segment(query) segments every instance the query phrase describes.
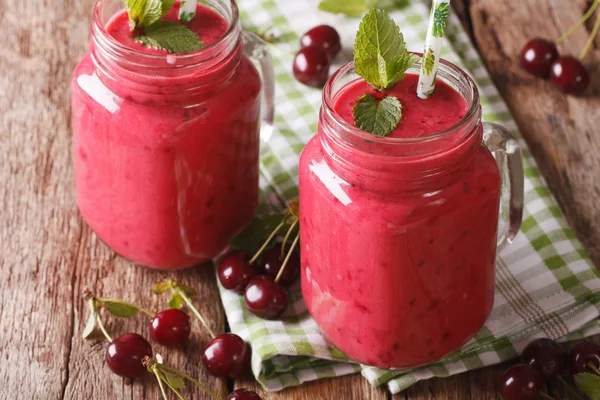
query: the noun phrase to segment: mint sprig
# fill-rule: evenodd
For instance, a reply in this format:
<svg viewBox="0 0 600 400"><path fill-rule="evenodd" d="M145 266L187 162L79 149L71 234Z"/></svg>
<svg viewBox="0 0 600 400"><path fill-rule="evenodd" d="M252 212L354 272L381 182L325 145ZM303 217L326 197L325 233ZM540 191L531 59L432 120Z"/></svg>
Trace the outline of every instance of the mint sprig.
<svg viewBox="0 0 600 400"><path fill-rule="evenodd" d="M368 11L373 8L390 9L399 9L407 7L409 4L409 0L327 0L322 0L319 5L318 8L322 11L338 14L344 14L350 17L359 17Z"/></svg>
<svg viewBox="0 0 600 400"><path fill-rule="evenodd" d="M172 53L184 53L199 50L203 48L203 43L196 33L192 31L184 25L174 22L161 20L144 29L144 35L137 36L133 39L147 47L166 50Z"/></svg>
<svg viewBox="0 0 600 400"><path fill-rule="evenodd" d="M369 94L364 94L354 106L353 113L356 123L357 128L374 134L378 136L385 136L392 132L400 121L402 113L402 106L399 100L393 96L387 96L378 102L375 97Z"/></svg>
<svg viewBox="0 0 600 400"><path fill-rule="evenodd" d="M357 74L379 92L390 89L405 77L406 72L413 64L419 60L418 56L408 53L403 36L394 20L382 9L373 9L361 20L354 47L355 67ZM361 97L354 107L353 114L355 125L361 130L381 136L385 136L392 132L400 121L402 113L402 106L399 100L393 96L385 96L379 101L374 97L369 95Z"/></svg>
<svg viewBox="0 0 600 400"><path fill-rule="evenodd" d="M183 53L200 50L204 47L203 43L197 34L184 25L176 22L160 20L173 6L176 0L123 0L128 13L130 24L130 29L133 31L137 29L142 30L143 33L134 37L134 40L150 48L165 50L172 53Z"/></svg>

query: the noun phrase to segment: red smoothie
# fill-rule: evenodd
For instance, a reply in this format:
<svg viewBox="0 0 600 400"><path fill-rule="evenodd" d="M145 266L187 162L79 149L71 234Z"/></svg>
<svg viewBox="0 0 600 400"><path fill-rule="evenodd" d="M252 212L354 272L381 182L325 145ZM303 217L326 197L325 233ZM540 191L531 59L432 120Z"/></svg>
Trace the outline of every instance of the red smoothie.
<svg viewBox="0 0 600 400"><path fill-rule="evenodd" d="M78 205L86 221L102 240L118 253L139 264L162 269L183 268L209 260L225 248L228 242L250 219L256 209L258 197L259 109L261 83L256 69L243 54L239 30L229 30L229 22L214 11L198 3L196 18L186 25L204 41L205 49L193 54L169 54L165 51L149 49L134 41L125 10L103 18L103 11L96 11L89 52L75 68L72 84L72 113L77 194ZM164 19L177 20L179 3L176 4ZM97 7L103 7L112 0L99 0Z"/></svg>
<svg viewBox="0 0 600 400"><path fill-rule="evenodd" d="M493 303L494 275L500 180L498 168L491 154L481 143L481 127L478 113L473 119L473 124L454 133L437 135L442 131L458 124L469 110L470 104L452 87L438 79L433 97L427 100L418 99L415 93L418 76L409 74L388 93L399 98L403 106L401 123L387 138L343 136L339 124L332 123L326 112L322 112L318 133L306 146L300 159L300 195L302 278L302 292L309 311L330 341L344 353L362 363L383 368L400 368L413 367L437 360L460 347L479 330L489 315ZM331 99L332 111L353 127L352 107L361 95L375 92L365 81L355 80L339 89Z"/></svg>

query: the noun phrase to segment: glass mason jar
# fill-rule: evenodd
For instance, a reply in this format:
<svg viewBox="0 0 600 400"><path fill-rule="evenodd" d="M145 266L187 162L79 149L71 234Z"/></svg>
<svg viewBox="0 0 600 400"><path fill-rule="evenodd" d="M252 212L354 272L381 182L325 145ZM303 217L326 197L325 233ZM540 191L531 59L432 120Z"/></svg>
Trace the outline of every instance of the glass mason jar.
<svg viewBox="0 0 600 400"><path fill-rule="evenodd" d="M141 53L120 43L107 32L106 25L114 15L124 9L122 0L97 0L91 30L90 51L75 68L72 81L72 111L73 141L78 206L84 218L101 239L120 255L142 265L161 269L184 268L209 260L225 248L229 241L252 217L258 204L258 164L260 136L266 139L271 131L273 115L273 76L271 59L258 36L241 31L237 6L233 0L210 0L205 3L224 18L229 27L221 38L198 52L166 55ZM261 74L265 80L261 97Z"/></svg>
<svg viewBox="0 0 600 400"><path fill-rule="evenodd" d="M476 85L466 73L448 62L441 62L437 76L456 90L467 102L469 110L459 122L446 130L417 138L398 138L378 137L356 129L334 111L333 104L346 87L359 79L351 62L333 75L325 86L317 135L311 139L302 153L299 166L302 285L302 292L309 311L331 343L357 362L382 368L409 368L436 361L463 345L481 328L491 312L494 296L494 269L497 245L509 242L517 233L521 222L523 195L523 169L517 141L500 125L481 123L481 109ZM418 73L420 65L416 64L408 73Z"/></svg>

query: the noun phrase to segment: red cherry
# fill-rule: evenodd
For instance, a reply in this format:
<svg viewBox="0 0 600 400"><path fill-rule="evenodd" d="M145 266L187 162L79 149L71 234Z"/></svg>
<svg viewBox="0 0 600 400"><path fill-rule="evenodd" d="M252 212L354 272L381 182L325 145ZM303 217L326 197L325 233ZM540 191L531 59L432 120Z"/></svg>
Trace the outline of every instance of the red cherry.
<svg viewBox="0 0 600 400"><path fill-rule="evenodd" d="M322 87L326 82L328 78L330 65L330 60L328 54L322 49L315 46L302 48L295 56L293 64L293 74L298 81L308 86L315 87Z"/></svg>
<svg viewBox="0 0 600 400"><path fill-rule="evenodd" d="M142 364L142 359L146 356L152 357L153 353L150 343L140 335L135 333L126 333L112 340L108 346L105 355L106 363L113 373L123 377L132 378L141 375L146 369Z"/></svg>
<svg viewBox="0 0 600 400"><path fill-rule="evenodd" d="M590 77L588 72L584 65L576 58L569 56L561 56L552 63L550 74L550 80L552 84L560 90L566 93L582 93L588 86L590 81Z"/></svg>
<svg viewBox="0 0 600 400"><path fill-rule="evenodd" d="M201 360L211 375L223 378L235 378L245 371L249 365L251 352L249 345L238 335L230 333L225 333L214 338L205 349Z"/></svg>
<svg viewBox="0 0 600 400"><path fill-rule="evenodd" d="M306 32L300 39L301 48L304 48L313 46L322 48L330 57L332 59L338 54L341 49L341 39L336 29L328 25L319 25Z"/></svg>
<svg viewBox="0 0 600 400"><path fill-rule="evenodd" d="M592 342L580 342L573 346L570 352L570 373L573 375L583 372L592 373L596 373L588 364L592 364L597 370L600 369L600 345Z"/></svg>
<svg viewBox="0 0 600 400"><path fill-rule="evenodd" d="M184 344L189 338L191 328L190 317L182 311L177 309L167 309L155 315L150 324L150 337L159 344L166 346L176 346Z"/></svg>
<svg viewBox="0 0 600 400"><path fill-rule="evenodd" d="M251 280L248 285L245 292L245 301L249 311L258 316L265 319L274 319L280 316L284 312L287 307L288 301L288 294L284 288L277 284L269 277L265 275L259 275Z"/></svg>
<svg viewBox="0 0 600 400"><path fill-rule="evenodd" d="M549 381L567 369L568 361L567 355L563 349L557 343L550 339L546 338L541 338L531 341L525 348L521 356L522 362L533 367L541 373L546 381Z"/></svg>
<svg viewBox="0 0 600 400"><path fill-rule="evenodd" d="M521 64L525 70L539 77L546 78L549 76L552 62L557 59L559 55L555 45L553 42L540 38L535 38L526 43L521 52Z"/></svg>
<svg viewBox="0 0 600 400"><path fill-rule="evenodd" d="M226 255L219 264L218 273L219 280L222 286L227 289L232 290L242 295L249 280L257 274L257 271L251 267L248 261L249 257L243 252L236 251Z"/></svg>
<svg viewBox="0 0 600 400"><path fill-rule="evenodd" d="M281 246L279 245L266 251L265 251L262 257L261 265L264 272L269 276L275 279L279 272L286 256L281 257ZM300 268L300 264L299 259L294 252L290 257L286 266L280 278L280 282L285 285L293 283L297 278Z"/></svg>
<svg viewBox="0 0 600 400"><path fill-rule="evenodd" d="M541 374L536 369L529 365L521 364L517 364L507 369L502 376L500 382L500 391L503 398L507 400L536 400L541 392L543 385L543 379Z"/></svg>
<svg viewBox="0 0 600 400"><path fill-rule="evenodd" d="M229 395L226 400L262 400L262 398L256 393L247 389L241 388L243 389L237 389L231 393Z"/></svg>

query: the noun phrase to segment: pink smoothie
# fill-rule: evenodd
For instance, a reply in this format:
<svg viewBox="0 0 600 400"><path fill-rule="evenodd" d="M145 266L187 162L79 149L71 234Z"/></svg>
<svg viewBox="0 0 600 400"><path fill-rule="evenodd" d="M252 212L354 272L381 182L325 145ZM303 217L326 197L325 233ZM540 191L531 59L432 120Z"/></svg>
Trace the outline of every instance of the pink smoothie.
<svg viewBox="0 0 600 400"><path fill-rule="evenodd" d="M326 156L321 143L325 129L322 118L318 134L306 146L300 159L300 200L302 259L302 291L309 311L331 342L343 352L359 362L384 368L412 367L435 361L462 345L478 331L490 313L493 301L495 252L499 197L499 171L491 154L481 144L481 128L472 132L473 151L466 153L450 138L434 142L438 152L420 162L418 154L399 163L392 171L369 176L369 168L358 168L357 164L365 165L361 154L350 149L344 156L344 168L337 157ZM433 97L427 100L419 100L415 94L417 76L409 75L390 92L403 103L403 119L390 136L397 138L425 137L455 125L467 113L468 103L452 88L438 79ZM334 111L353 126L352 107L360 96L373 91L362 79L343 88L334 103ZM448 173L434 176L435 168L444 165ZM383 164L383 158L374 158L371 167Z"/></svg>
<svg viewBox="0 0 600 400"><path fill-rule="evenodd" d="M124 68L116 62L97 63L98 56L86 55L75 69L72 84L72 109L77 195L78 205L85 219L102 240L118 253L139 264L162 269L183 268L209 260L226 247L228 240L248 222L257 207L258 193L259 106L260 79L250 60L243 56L240 43L229 53L221 52L212 58L213 65L181 68L176 55L168 55L165 51L148 49L132 40L135 33L129 32L127 16L123 10L111 18L101 35L105 41L111 37L134 51L132 56L116 56L118 63L129 57L136 63L126 63ZM199 3L195 19L187 24L209 47L225 34L229 25L221 16ZM177 2L165 19L176 20L179 6ZM106 50L92 41L91 54L102 54ZM159 56L153 60L142 59L144 54Z"/></svg>

